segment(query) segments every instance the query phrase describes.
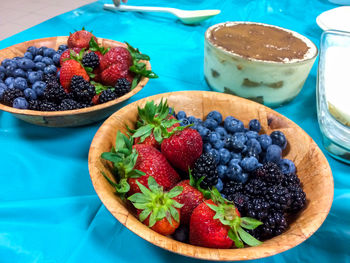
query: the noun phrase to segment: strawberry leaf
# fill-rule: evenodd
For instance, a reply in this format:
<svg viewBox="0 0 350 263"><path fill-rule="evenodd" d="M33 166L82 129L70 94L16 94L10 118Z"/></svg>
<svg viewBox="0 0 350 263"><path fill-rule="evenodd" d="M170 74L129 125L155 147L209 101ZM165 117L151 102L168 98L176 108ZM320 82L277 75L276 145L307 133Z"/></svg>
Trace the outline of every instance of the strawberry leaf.
<svg viewBox="0 0 350 263"><path fill-rule="evenodd" d="M156 221L156 215L154 211L153 211L150 216L149 223L149 227L153 227L155 225Z"/></svg>
<svg viewBox="0 0 350 263"><path fill-rule="evenodd" d="M238 233L240 238L242 239L244 243L248 244L250 246L257 246L263 243L261 242L242 229L240 226L237 230Z"/></svg>
<svg viewBox="0 0 350 263"><path fill-rule="evenodd" d="M241 218L241 222L240 224L242 228L243 226L243 228L252 230L263 224L262 222L256 219L247 217L243 217Z"/></svg>
<svg viewBox="0 0 350 263"><path fill-rule="evenodd" d="M178 210L173 207L170 207L170 212L172 217L173 217L176 222L180 222L178 221L180 220Z"/></svg>
<svg viewBox="0 0 350 263"><path fill-rule="evenodd" d="M183 190L183 187L181 186L176 186L174 187L167 193L168 197L173 198L181 194Z"/></svg>
<svg viewBox="0 0 350 263"><path fill-rule="evenodd" d="M142 223L149 215L150 215L151 211L149 208L144 209L139 215L139 218Z"/></svg>
<svg viewBox="0 0 350 263"><path fill-rule="evenodd" d="M131 136L134 138L140 137L144 135L145 134L147 134L155 127L151 124L146 124L148 125L143 126L136 130L136 132Z"/></svg>
<svg viewBox="0 0 350 263"><path fill-rule="evenodd" d="M242 241L239 237L237 233L235 233L231 228L228 232L228 235L230 239L234 241L236 247L239 248L243 248L244 246L243 242Z"/></svg>
<svg viewBox="0 0 350 263"><path fill-rule="evenodd" d="M159 185L152 176L149 176L148 181L148 186L152 192L157 192L162 191L162 187L160 186Z"/></svg>

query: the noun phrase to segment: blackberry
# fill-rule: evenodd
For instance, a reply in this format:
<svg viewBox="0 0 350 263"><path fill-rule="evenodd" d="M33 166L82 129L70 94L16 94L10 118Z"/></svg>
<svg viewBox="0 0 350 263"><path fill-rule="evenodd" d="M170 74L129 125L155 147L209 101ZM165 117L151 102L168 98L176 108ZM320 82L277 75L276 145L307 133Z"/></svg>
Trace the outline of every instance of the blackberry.
<svg viewBox="0 0 350 263"><path fill-rule="evenodd" d="M212 155L209 153L205 153L200 156L196 161L193 169L192 174L195 180L199 180L200 178L205 177L204 178L200 184L201 188L208 189L217 184L218 180L218 174L216 168L216 162Z"/></svg>
<svg viewBox="0 0 350 263"><path fill-rule="evenodd" d="M298 185L290 185L288 188L289 193L290 191L292 201L289 207L288 212L295 213L299 212L305 205L306 201L306 197L305 193L302 188Z"/></svg>
<svg viewBox="0 0 350 263"><path fill-rule="evenodd" d="M90 67L94 69L95 68L99 66L100 62L99 63L99 58L97 54L93 52L89 52L91 53L88 53L83 56L82 63L84 67Z"/></svg>
<svg viewBox="0 0 350 263"><path fill-rule="evenodd" d="M58 109L62 111L68 110L72 110L80 108L80 107L79 103L74 100L70 99L65 99L59 104Z"/></svg>
<svg viewBox="0 0 350 263"><path fill-rule="evenodd" d="M24 97L24 93L21 90L13 88L8 88L10 89L5 90L3 94L2 100L3 104L7 105L12 107L13 103L14 100L19 97Z"/></svg>
<svg viewBox="0 0 350 263"><path fill-rule="evenodd" d="M300 186L301 184L299 179L297 175L293 173L294 174L288 174L284 175L284 180L282 181L282 185L286 187L290 186L288 185L293 185Z"/></svg>
<svg viewBox="0 0 350 263"><path fill-rule="evenodd" d="M261 220L267 217L269 213L270 209L270 203L266 201L262 198L256 198L258 199L253 199L249 201L246 207L246 211L248 216L256 219Z"/></svg>
<svg viewBox="0 0 350 263"><path fill-rule="evenodd" d="M38 100L29 100L28 103L29 104L28 109L33 110L41 111L40 110L40 101Z"/></svg>
<svg viewBox="0 0 350 263"><path fill-rule="evenodd" d="M261 197L265 195L267 191L267 185L264 181L259 178L252 178L244 187L244 193L250 196L255 197Z"/></svg>
<svg viewBox="0 0 350 263"><path fill-rule="evenodd" d="M268 188L265 196L266 200L270 203L271 207L272 208L277 211L283 211L283 212L291 205L292 201L292 196L286 187L284 187L281 185L273 185Z"/></svg>
<svg viewBox="0 0 350 263"><path fill-rule="evenodd" d="M40 110L43 111L57 111L57 104L56 104L52 102L46 101L42 101L40 104Z"/></svg>
<svg viewBox="0 0 350 263"><path fill-rule="evenodd" d="M243 185L234 181L229 181L227 182L226 182L223 189L221 193L225 195L228 200L233 201L234 199L235 194L240 193L242 193L244 188L243 189Z"/></svg>
<svg viewBox="0 0 350 263"><path fill-rule="evenodd" d="M43 99L48 101L53 102L58 104L67 97L67 93L64 90L62 86L57 83L57 85L52 83L47 84L47 86L44 91L43 95Z"/></svg>
<svg viewBox="0 0 350 263"><path fill-rule="evenodd" d="M96 88L92 85L82 77L80 76L74 76L71 80L70 89L71 87L71 92L73 95L76 101L82 103L90 103L92 99L96 94L95 89Z"/></svg>
<svg viewBox="0 0 350 263"><path fill-rule="evenodd" d="M117 95L117 97L120 97L129 92L130 92L131 88L131 84L128 80L124 78L121 78L117 80L115 87L115 92Z"/></svg>
<svg viewBox="0 0 350 263"><path fill-rule="evenodd" d="M284 180L284 176L277 164L276 164L272 162L267 162L261 167L256 170L255 171L255 176L268 183L273 184L278 184Z"/></svg>
<svg viewBox="0 0 350 263"><path fill-rule="evenodd" d="M107 89L107 90L102 91L99 97L99 103L101 103L101 104L115 99L117 98L117 94L113 91L111 89Z"/></svg>
<svg viewBox="0 0 350 263"><path fill-rule="evenodd" d="M242 193L238 192L230 196L233 199L230 201L233 201L235 205L236 206L240 213L244 213L247 208L249 200L249 196L246 195Z"/></svg>
<svg viewBox="0 0 350 263"><path fill-rule="evenodd" d="M56 74L44 74L43 77L43 81L48 85L59 85L59 82L58 82Z"/></svg>

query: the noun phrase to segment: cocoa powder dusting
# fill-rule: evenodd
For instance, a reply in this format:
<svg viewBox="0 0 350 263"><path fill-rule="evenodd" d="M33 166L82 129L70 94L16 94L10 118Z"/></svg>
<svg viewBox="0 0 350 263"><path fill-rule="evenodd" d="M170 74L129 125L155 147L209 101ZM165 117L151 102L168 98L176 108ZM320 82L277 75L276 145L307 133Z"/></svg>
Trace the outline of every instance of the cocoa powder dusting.
<svg viewBox="0 0 350 263"><path fill-rule="evenodd" d="M284 62L294 59L303 59L309 48L304 41L294 36L290 33L280 29L272 27L256 24L237 24L235 25L224 25L212 30L209 39L212 43L222 47L226 50L235 53L244 57L267 61Z"/></svg>

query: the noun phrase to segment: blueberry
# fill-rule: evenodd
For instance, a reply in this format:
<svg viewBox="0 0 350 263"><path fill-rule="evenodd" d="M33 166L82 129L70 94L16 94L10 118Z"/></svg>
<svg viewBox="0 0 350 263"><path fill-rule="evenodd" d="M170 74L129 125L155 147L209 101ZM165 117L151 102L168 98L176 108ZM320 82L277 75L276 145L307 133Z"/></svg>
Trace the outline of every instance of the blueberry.
<svg viewBox="0 0 350 263"><path fill-rule="evenodd" d="M55 50L51 48L48 48L43 51L43 55L44 57L48 57L52 58L56 53L56 52Z"/></svg>
<svg viewBox="0 0 350 263"><path fill-rule="evenodd" d="M33 84L32 88L38 96L42 96L44 91L46 87L46 83L42 81L37 81Z"/></svg>
<svg viewBox="0 0 350 263"><path fill-rule="evenodd" d="M4 66L0 66L0 71L1 73L5 73L6 71L5 67Z"/></svg>
<svg viewBox="0 0 350 263"><path fill-rule="evenodd" d="M229 180L232 180L237 181L237 180L242 173L242 169L241 166L235 163L231 164L233 165L228 166L227 173L226 173Z"/></svg>
<svg viewBox="0 0 350 263"><path fill-rule="evenodd" d="M6 67L10 66L14 68L18 68L18 63L15 61L18 61L13 59L7 64L10 64Z"/></svg>
<svg viewBox="0 0 350 263"><path fill-rule="evenodd" d="M42 61L41 62L45 63L47 65L52 65L53 64L53 60L51 58L47 57L43 57Z"/></svg>
<svg viewBox="0 0 350 263"><path fill-rule="evenodd" d="M59 80L60 76L60 71L61 70L57 71L56 75Z"/></svg>
<svg viewBox="0 0 350 263"><path fill-rule="evenodd" d="M260 122L256 119L252 119L251 121L250 119L249 126L249 130L259 132L261 130L261 126Z"/></svg>
<svg viewBox="0 0 350 263"><path fill-rule="evenodd" d="M242 153L244 156L245 157L254 157L259 160L260 159L259 156L259 149L255 147L250 146L250 147L247 146L242 152Z"/></svg>
<svg viewBox="0 0 350 263"><path fill-rule="evenodd" d="M231 157L231 153L226 149L225 148L221 148L220 150L219 148L220 160L220 164L226 164L230 161Z"/></svg>
<svg viewBox="0 0 350 263"><path fill-rule="evenodd" d="M27 109L28 107L28 103L26 99L22 97L17 97L19 98L14 99L13 103L13 107L19 109Z"/></svg>
<svg viewBox="0 0 350 263"><path fill-rule="evenodd" d="M266 152L266 156L265 158L267 162L271 162L278 163L281 159L282 153L282 149L277 145L273 144L268 147Z"/></svg>
<svg viewBox="0 0 350 263"><path fill-rule="evenodd" d="M209 143L204 143L203 146L203 150L205 153L209 151L211 148L212 150L212 145Z"/></svg>
<svg viewBox="0 0 350 263"><path fill-rule="evenodd" d="M36 100L37 98L37 96L34 90L30 88L26 88L24 91L25 98L29 100Z"/></svg>
<svg viewBox="0 0 350 263"><path fill-rule="evenodd" d="M190 124L194 124L196 120L197 119L193 116L190 116L187 118Z"/></svg>
<svg viewBox="0 0 350 263"><path fill-rule="evenodd" d="M35 46L31 46L27 48L27 52L28 52L32 54L32 56L36 56L38 52L38 48L34 47Z"/></svg>
<svg viewBox="0 0 350 263"><path fill-rule="evenodd" d="M231 133L240 132L244 131L244 126L242 122L231 116L229 116L225 118L224 122L224 126L227 131Z"/></svg>
<svg viewBox="0 0 350 263"><path fill-rule="evenodd" d="M24 90L29 87L28 86L27 80L21 77L16 77L14 81L14 87L17 89L19 89L23 91Z"/></svg>
<svg viewBox="0 0 350 263"><path fill-rule="evenodd" d="M6 74L4 72L0 72L0 79L2 82L5 78Z"/></svg>
<svg viewBox="0 0 350 263"><path fill-rule="evenodd" d="M244 157L240 164L243 169L247 172L251 172L258 168L258 167L262 166L255 157Z"/></svg>
<svg viewBox="0 0 350 263"><path fill-rule="evenodd" d="M219 133L215 132L210 132L208 137L209 141L211 144L215 144L217 141L221 139L221 137Z"/></svg>
<svg viewBox="0 0 350 263"><path fill-rule="evenodd" d="M178 115L176 116L178 120L180 120L187 117L185 112L184 111L180 111L176 114Z"/></svg>
<svg viewBox="0 0 350 263"><path fill-rule="evenodd" d="M215 130L215 132L219 133L222 139L223 138L227 136L227 131L222 126L218 126Z"/></svg>
<svg viewBox="0 0 350 263"><path fill-rule="evenodd" d="M214 129L218 126L218 122L213 119L207 119L203 122L203 126L211 130L216 130Z"/></svg>
<svg viewBox="0 0 350 263"><path fill-rule="evenodd" d="M15 70L14 71L13 73L14 77L20 77L25 78L27 77L27 73L22 69L19 68Z"/></svg>
<svg viewBox="0 0 350 263"><path fill-rule="evenodd" d="M232 148L238 151L240 151L244 150L246 141L247 141L247 137L246 137L245 133L241 132L236 132L232 137Z"/></svg>
<svg viewBox="0 0 350 263"><path fill-rule="evenodd" d="M5 71L6 76L11 77L12 75L12 77L14 76L14 72L16 69L16 67L14 67L10 65L6 67L6 73Z"/></svg>
<svg viewBox="0 0 350 263"><path fill-rule="evenodd" d="M216 188L220 193L223 189L223 183L221 179L219 178L218 177L218 181L216 185L215 186Z"/></svg>
<svg viewBox="0 0 350 263"><path fill-rule="evenodd" d="M59 50L65 51L64 50L68 49L68 46L66 45L61 45L59 46Z"/></svg>
<svg viewBox="0 0 350 263"><path fill-rule="evenodd" d="M43 72L44 68L45 70L46 64L42 62L36 62L35 65L35 69L38 70L42 70Z"/></svg>
<svg viewBox="0 0 350 263"><path fill-rule="evenodd" d="M24 54L24 58L26 58L32 60L33 60L33 54L29 52L25 52Z"/></svg>
<svg viewBox="0 0 350 263"><path fill-rule="evenodd" d="M13 89L14 87L14 82L12 82L8 85L8 89Z"/></svg>
<svg viewBox="0 0 350 263"><path fill-rule="evenodd" d="M244 184L248 181L249 177L249 174L247 173L243 173L241 174L236 178L236 182Z"/></svg>
<svg viewBox="0 0 350 263"><path fill-rule="evenodd" d="M214 144L211 145L216 149L219 150L223 148L225 144L225 141L221 139L217 140Z"/></svg>
<svg viewBox="0 0 350 263"><path fill-rule="evenodd" d="M204 141L208 141L208 136L210 132L210 130L202 126L198 126L198 129L197 130L201 136L203 140Z"/></svg>
<svg viewBox="0 0 350 263"><path fill-rule="evenodd" d="M231 159L228 165L228 167L232 167L234 165L240 165L241 160L239 159Z"/></svg>
<svg viewBox="0 0 350 263"><path fill-rule="evenodd" d="M3 93L4 93L6 89L0 84L0 101L2 101L3 97ZM6 87L7 89L7 86Z"/></svg>
<svg viewBox="0 0 350 263"><path fill-rule="evenodd" d="M44 74L55 74L57 70L57 69L55 65L49 65L48 67L47 65L44 69Z"/></svg>
<svg viewBox="0 0 350 263"><path fill-rule="evenodd" d="M186 126L190 125L190 124L187 118L185 118L181 119L180 127L181 126Z"/></svg>
<svg viewBox="0 0 350 263"><path fill-rule="evenodd" d="M296 170L296 168L294 162L288 159L282 159L278 164L283 174L295 174Z"/></svg>
<svg viewBox="0 0 350 263"><path fill-rule="evenodd" d="M11 61L12 60L7 58L5 59L1 62L1 66L3 66L5 68L10 65Z"/></svg>
<svg viewBox="0 0 350 263"><path fill-rule="evenodd" d="M176 229L173 235L173 238L178 241L181 242L188 242L189 236L189 227L186 225L182 224L181 226Z"/></svg>
<svg viewBox="0 0 350 263"><path fill-rule="evenodd" d="M22 59L18 61L18 66L23 69L25 70L32 69L35 67L35 63L31 60L26 58L22 58Z"/></svg>
<svg viewBox="0 0 350 263"><path fill-rule="evenodd" d="M0 83L0 87L6 90L7 89L8 89L7 85L4 83Z"/></svg>
<svg viewBox="0 0 350 263"><path fill-rule="evenodd" d="M211 119L215 120L219 125L222 121L222 116L220 112L213 110L215 111L211 111L207 116L207 119Z"/></svg>
<svg viewBox="0 0 350 263"><path fill-rule="evenodd" d="M266 151L268 147L272 144L272 140L269 135L265 134L260 135L257 139L258 140L260 144L262 149Z"/></svg>
<svg viewBox="0 0 350 263"><path fill-rule="evenodd" d="M246 142L246 146L249 148L256 148L258 154L260 154L262 150L260 143L259 144L258 140L254 139L250 139Z"/></svg>
<svg viewBox="0 0 350 263"><path fill-rule="evenodd" d="M218 165L217 167L217 171L219 178L224 179L225 177L226 172L227 170L227 166L225 165Z"/></svg>
<svg viewBox="0 0 350 263"><path fill-rule="evenodd" d="M245 133L248 139L257 139L259 136L259 134L255 131L249 131Z"/></svg>
<svg viewBox="0 0 350 263"><path fill-rule="evenodd" d="M242 158L242 157L241 153L239 153L231 152L231 159L236 159L241 160Z"/></svg>
<svg viewBox="0 0 350 263"><path fill-rule="evenodd" d="M198 124L202 125L203 122L200 118L196 118L194 121L194 124L200 125Z"/></svg>
<svg viewBox="0 0 350 263"><path fill-rule="evenodd" d="M29 72L28 75L28 79L31 84L33 84L38 81L41 81L43 76L42 73L38 72Z"/></svg>
<svg viewBox="0 0 350 263"><path fill-rule="evenodd" d="M287 142L285 135L280 131L275 131L271 133L270 136L272 140L272 144L274 144L280 146L282 150L286 148Z"/></svg>
<svg viewBox="0 0 350 263"><path fill-rule="evenodd" d="M9 77L5 79L5 84L8 86L12 83L14 82L14 78L13 77Z"/></svg>
<svg viewBox="0 0 350 263"><path fill-rule="evenodd" d="M229 134L224 138L225 142L225 146L224 147L230 150L233 150L233 144L232 146L233 140L233 139L231 135Z"/></svg>
<svg viewBox="0 0 350 263"><path fill-rule="evenodd" d="M218 151L219 150L217 150L213 148L209 150L209 152L213 157L218 165L219 161L220 163L220 155Z"/></svg>
<svg viewBox="0 0 350 263"><path fill-rule="evenodd" d="M38 48L37 53L37 55L42 55L43 57L44 50L48 48L47 47L43 47L45 46Z"/></svg>

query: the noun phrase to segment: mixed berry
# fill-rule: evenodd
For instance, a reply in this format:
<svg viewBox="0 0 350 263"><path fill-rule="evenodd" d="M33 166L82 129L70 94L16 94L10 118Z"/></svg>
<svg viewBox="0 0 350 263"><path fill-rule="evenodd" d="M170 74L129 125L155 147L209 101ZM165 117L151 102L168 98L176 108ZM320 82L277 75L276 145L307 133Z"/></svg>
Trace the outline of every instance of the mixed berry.
<svg viewBox="0 0 350 263"><path fill-rule="evenodd" d="M1 62L0 71L0 103L19 109L27 109L41 111L60 111L84 108L110 101L120 97L131 91L138 83L141 77L156 78L156 74L146 69L146 64L141 61L151 59L146 55L141 53L136 49L127 44L127 48L117 47L112 48L99 46L96 37L91 33L83 29L70 35L66 45L60 45L57 50L44 46L40 47L30 46L22 57L18 56L11 59L5 59Z"/></svg>
<svg viewBox="0 0 350 263"><path fill-rule="evenodd" d="M260 134L261 126L259 120L250 120L247 129L241 121L231 116L225 118L217 111L210 112L204 121L180 111L176 114L165 102L161 101L158 105L153 102L147 102L143 108L138 108L138 119L133 130L128 127L128 136L118 132L116 138L116 145L108 152L103 153L101 157L112 162L115 182L106 176L107 180L115 187L115 191L125 200L132 203L135 208L135 213L141 221L155 231L164 235L171 235L176 240L199 246L218 248L244 247L244 243L254 247L262 243L258 240L264 240L283 233L288 227L289 216L298 212L304 207L306 200L293 162L282 158L282 152L288 143L282 131L274 131L270 135Z"/></svg>

